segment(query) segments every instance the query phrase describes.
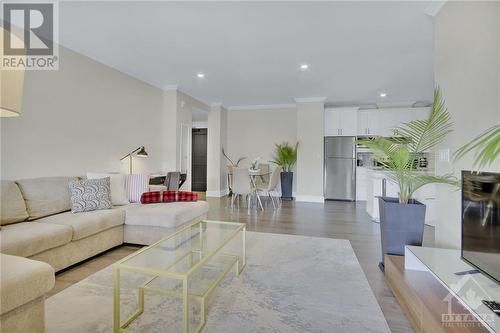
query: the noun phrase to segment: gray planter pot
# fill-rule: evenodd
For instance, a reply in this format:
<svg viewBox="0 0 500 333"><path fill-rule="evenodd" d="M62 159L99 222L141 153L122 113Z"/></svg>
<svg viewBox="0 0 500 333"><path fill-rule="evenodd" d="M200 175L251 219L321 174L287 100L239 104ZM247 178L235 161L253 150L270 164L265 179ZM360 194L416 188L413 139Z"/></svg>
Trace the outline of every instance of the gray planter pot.
<svg viewBox="0 0 500 333"><path fill-rule="evenodd" d="M379 208L381 235L382 255L382 260L379 265L380 269L384 271L384 254L399 255L404 255L405 245L421 246L422 244L425 219L426 206L416 200L412 200L409 204L400 204L398 198L379 197Z"/></svg>
<svg viewBox="0 0 500 333"><path fill-rule="evenodd" d="M293 172L281 172L280 174L281 186L282 199L287 200L293 200Z"/></svg>

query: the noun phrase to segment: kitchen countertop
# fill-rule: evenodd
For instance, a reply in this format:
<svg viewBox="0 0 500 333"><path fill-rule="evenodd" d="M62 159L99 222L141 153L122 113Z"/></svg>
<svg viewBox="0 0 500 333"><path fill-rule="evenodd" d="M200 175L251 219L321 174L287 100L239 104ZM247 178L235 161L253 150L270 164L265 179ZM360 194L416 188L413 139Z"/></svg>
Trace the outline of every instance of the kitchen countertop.
<svg viewBox="0 0 500 333"><path fill-rule="evenodd" d="M382 178L386 177L387 173L389 173L390 172L383 169L384 168L374 167L363 167L373 174L373 176L377 177ZM431 170L417 170L416 173L423 174L429 174L433 175L435 171Z"/></svg>

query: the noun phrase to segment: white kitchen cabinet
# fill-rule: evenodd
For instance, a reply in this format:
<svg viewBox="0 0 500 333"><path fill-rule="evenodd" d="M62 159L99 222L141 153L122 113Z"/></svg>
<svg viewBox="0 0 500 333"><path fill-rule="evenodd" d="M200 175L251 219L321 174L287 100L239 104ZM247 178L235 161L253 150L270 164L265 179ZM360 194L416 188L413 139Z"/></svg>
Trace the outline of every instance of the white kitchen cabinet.
<svg viewBox="0 0 500 333"><path fill-rule="evenodd" d="M366 201L367 199L367 168L365 167L357 167L356 170L356 201Z"/></svg>
<svg viewBox="0 0 500 333"><path fill-rule="evenodd" d="M346 108L333 108L325 109L325 121L324 136L356 136L357 128L357 114L358 108L352 107Z"/></svg>
<svg viewBox="0 0 500 333"><path fill-rule="evenodd" d="M429 225L435 226L437 217L438 216L437 211L436 201L437 197L437 189L436 184L429 184L424 186L417 190L414 194L414 198L422 203L426 205L426 216L425 223Z"/></svg>
<svg viewBox="0 0 500 333"><path fill-rule="evenodd" d="M367 212L375 221L379 221L379 213L378 196L383 196L383 179L386 179L386 191L385 195L389 197L398 197L399 189L397 184L388 179L387 174L383 171L372 170L366 167L366 183L367 207L366 205ZM435 225L437 217L436 196L436 184L430 184L421 188L414 193L414 198L422 203L426 205L426 212L425 223L429 225Z"/></svg>
<svg viewBox="0 0 500 333"><path fill-rule="evenodd" d="M397 128L403 124L414 120L427 118L430 108L386 108L384 109L362 110L358 112L358 136L398 136L399 134Z"/></svg>
<svg viewBox="0 0 500 333"><path fill-rule="evenodd" d="M396 136L398 132L394 129L401 124L404 114L398 109L385 109L383 110L379 110L379 118L378 116L380 126L378 127L379 131L378 135L385 136Z"/></svg>
<svg viewBox="0 0 500 333"><path fill-rule="evenodd" d="M373 136L380 135L379 124L379 112L377 109L369 110L359 110L358 115L357 132L358 136Z"/></svg>
<svg viewBox="0 0 500 333"><path fill-rule="evenodd" d="M340 122L340 112L338 112L334 109L325 109L324 135L327 136L335 136L339 135L340 130L339 130L341 125Z"/></svg>
<svg viewBox="0 0 500 333"><path fill-rule="evenodd" d="M431 109L430 107L426 107L424 108L414 108L409 110L409 116L410 120L418 119L420 120L427 119L429 115Z"/></svg>

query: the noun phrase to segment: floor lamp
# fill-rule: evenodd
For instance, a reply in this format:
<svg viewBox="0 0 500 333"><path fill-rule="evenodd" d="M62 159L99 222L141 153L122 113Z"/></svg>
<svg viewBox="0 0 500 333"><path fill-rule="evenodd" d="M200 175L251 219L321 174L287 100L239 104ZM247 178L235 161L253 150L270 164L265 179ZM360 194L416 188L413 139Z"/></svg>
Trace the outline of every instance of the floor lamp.
<svg viewBox="0 0 500 333"><path fill-rule="evenodd" d="M132 164L133 156L146 157L148 157L148 155L146 151L144 146L141 146L134 150L129 153L120 159L120 162L128 157L129 159L129 172L131 175L133 170L132 167L133 167Z"/></svg>

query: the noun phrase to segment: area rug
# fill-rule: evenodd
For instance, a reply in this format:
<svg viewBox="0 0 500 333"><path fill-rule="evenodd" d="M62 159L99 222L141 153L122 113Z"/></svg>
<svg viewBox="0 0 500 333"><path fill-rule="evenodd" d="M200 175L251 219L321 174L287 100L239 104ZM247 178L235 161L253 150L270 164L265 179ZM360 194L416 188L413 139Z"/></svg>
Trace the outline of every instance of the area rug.
<svg viewBox="0 0 500 333"><path fill-rule="evenodd" d="M206 324L202 332L208 333L263 332L282 333L327 332L390 332L388 326L350 244L347 240L251 232L247 232L247 266L238 278L231 271L222 282L209 304ZM46 302L46 332L112 332L112 298L113 276L112 268L108 267L51 297ZM146 311L130 328L137 332L180 332L180 304L178 300L158 295L146 295ZM136 299L135 289L126 290L128 285L134 286L135 274L128 282L124 276L123 311L130 311L134 308Z"/></svg>

